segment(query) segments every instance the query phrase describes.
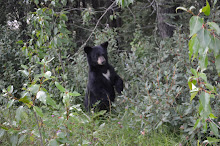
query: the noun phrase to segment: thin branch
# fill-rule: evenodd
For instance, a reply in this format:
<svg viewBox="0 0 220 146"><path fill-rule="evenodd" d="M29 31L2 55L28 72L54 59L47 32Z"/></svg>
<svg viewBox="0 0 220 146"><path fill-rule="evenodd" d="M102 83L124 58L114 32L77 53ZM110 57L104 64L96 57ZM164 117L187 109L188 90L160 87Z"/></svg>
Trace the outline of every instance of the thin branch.
<svg viewBox="0 0 220 146"><path fill-rule="evenodd" d="M45 145L43 144L43 140L41 132L41 127L39 125L39 120L38 120L35 110L34 112L33 110L34 114L37 124L40 136L40 140L41 146Z"/></svg>
<svg viewBox="0 0 220 146"><path fill-rule="evenodd" d="M115 3L116 5L116 1L114 1L105 11L102 15L98 20L94 28L89 36L85 42L81 47L82 48L85 46L92 36L94 32L97 28L100 22L107 12L112 8Z"/></svg>

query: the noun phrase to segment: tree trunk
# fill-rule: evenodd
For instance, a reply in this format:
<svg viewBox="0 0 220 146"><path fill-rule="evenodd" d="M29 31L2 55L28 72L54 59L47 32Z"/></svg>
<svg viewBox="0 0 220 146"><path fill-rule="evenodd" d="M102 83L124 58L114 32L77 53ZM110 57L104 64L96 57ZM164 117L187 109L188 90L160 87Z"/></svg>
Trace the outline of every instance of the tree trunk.
<svg viewBox="0 0 220 146"><path fill-rule="evenodd" d="M169 14L175 13L175 8L174 6L170 6L169 4L170 3L165 0L157 0L156 4L157 6L157 25L159 32L160 36L163 38L172 37L174 29L175 29L174 26L173 26L169 23L169 19L170 19L168 15Z"/></svg>

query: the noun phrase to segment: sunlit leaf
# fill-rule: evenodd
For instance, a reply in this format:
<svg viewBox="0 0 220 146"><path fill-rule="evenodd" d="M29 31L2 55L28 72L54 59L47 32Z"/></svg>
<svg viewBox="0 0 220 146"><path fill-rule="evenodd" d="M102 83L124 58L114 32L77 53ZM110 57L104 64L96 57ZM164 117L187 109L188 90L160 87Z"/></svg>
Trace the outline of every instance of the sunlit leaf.
<svg viewBox="0 0 220 146"><path fill-rule="evenodd" d="M177 14L177 10L189 11L184 7L178 7L176 8L176 12Z"/></svg>
<svg viewBox="0 0 220 146"><path fill-rule="evenodd" d="M29 72L26 70L19 70L20 72L24 74L24 75L28 77L29 76Z"/></svg>
<svg viewBox="0 0 220 146"><path fill-rule="evenodd" d="M36 98L45 104L46 104L46 100L47 94L43 91L39 91L36 96Z"/></svg>
<svg viewBox="0 0 220 146"><path fill-rule="evenodd" d="M198 91L194 91L196 92L192 92L191 95L190 101L192 101L195 96L197 95Z"/></svg>
<svg viewBox="0 0 220 146"><path fill-rule="evenodd" d="M192 10L193 9L197 9L193 6L192 5L189 9L191 12Z"/></svg>
<svg viewBox="0 0 220 146"><path fill-rule="evenodd" d="M7 89L8 93L12 93L13 91L13 86L11 84L10 87L9 85Z"/></svg>
<svg viewBox="0 0 220 146"><path fill-rule="evenodd" d="M52 73L50 71L46 71L48 72L44 73L44 77L46 78L50 78L50 77Z"/></svg>
<svg viewBox="0 0 220 146"><path fill-rule="evenodd" d="M36 84L33 85L28 88L28 89L30 92L35 94L39 91L40 85Z"/></svg>
<svg viewBox="0 0 220 146"><path fill-rule="evenodd" d="M202 8L202 12L207 16L211 15L210 14L210 6L208 0L206 0L206 6Z"/></svg>

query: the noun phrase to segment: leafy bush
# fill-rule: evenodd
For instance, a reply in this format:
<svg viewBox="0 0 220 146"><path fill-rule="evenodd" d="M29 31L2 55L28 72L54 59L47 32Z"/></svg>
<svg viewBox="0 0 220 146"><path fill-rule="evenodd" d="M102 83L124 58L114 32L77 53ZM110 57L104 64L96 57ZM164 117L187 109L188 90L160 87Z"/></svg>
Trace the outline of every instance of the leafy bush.
<svg viewBox="0 0 220 146"><path fill-rule="evenodd" d="M85 55L82 48L78 49L69 46L75 46L74 37L70 38L70 33L66 25L68 18L65 11L60 12L51 5L47 8L38 8L31 16L31 23L29 30L30 37L27 42L19 40L19 31L17 37L12 34L17 31L7 31L8 35L2 37L0 54L3 59L1 73L1 81L0 86L2 90L0 97L0 116L4 118L0 118L0 142L4 145L59 145L63 144L76 145L173 145L181 144L186 145L194 145L209 138L207 142L217 142L218 125L211 125L215 122L211 117L209 118L210 128L204 122L204 116L201 123L196 120L202 116L204 112L198 102L204 103L199 96L192 97L196 100L190 100L190 91L193 88L188 88L188 83L195 83L196 79L200 80L204 80L204 74L190 68L205 62L198 60L190 61L188 51L188 36L182 32L181 27L177 29L173 37L162 40L154 36L147 36L137 25L133 37L129 48L121 48L118 36L119 29L106 28L94 31L94 43L99 44L108 40L110 45L108 50L109 56L109 60L114 66L119 75L123 78L125 87L122 95L118 95L111 111L107 114L105 111L86 113L81 105L83 101L85 92L88 73L88 67ZM217 71L214 64L211 64L206 73L207 79L212 79L210 84L215 90L215 96L219 97L219 85ZM210 100L210 107L214 109L212 114L219 117L219 98L214 98ZM14 49L18 47L15 42L23 45L22 49ZM207 92L199 94L204 99L203 95L207 96ZM187 80L193 74L192 80ZM202 123L204 126L205 130L201 129ZM206 89L203 85L199 89ZM190 46L196 45L191 42ZM198 38L195 35L192 39ZM219 57L215 53L214 57ZM4 29L0 30L6 33ZM192 55L192 49L189 54Z"/></svg>

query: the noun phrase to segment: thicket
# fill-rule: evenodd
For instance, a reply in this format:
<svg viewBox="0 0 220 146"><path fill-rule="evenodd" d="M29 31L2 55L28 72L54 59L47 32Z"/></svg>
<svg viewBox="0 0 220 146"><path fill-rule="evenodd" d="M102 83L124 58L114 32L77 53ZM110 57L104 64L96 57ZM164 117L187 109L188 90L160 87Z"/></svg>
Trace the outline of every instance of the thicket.
<svg viewBox="0 0 220 146"><path fill-rule="evenodd" d="M206 16L210 11L209 2L201 9L201 14L193 16L190 20L190 42L188 32L183 32L183 27L177 27L172 38L167 38L163 40L155 35L149 36L141 27L141 21L134 25L135 30L132 35L121 38L119 33L128 34L127 24L120 28L113 28L106 26L102 29L95 29L91 37L95 44L99 44L105 41L109 41L109 48L108 53L110 63L114 65L119 75L123 78L125 87L122 95L118 95L109 113L104 112L106 111L86 113L82 105L85 93L88 74L88 67L85 55L82 48L77 49L77 37L76 32L70 32L68 24L69 18L68 12L58 6L66 4L64 0L60 3L52 1L50 7L39 7L28 15L29 24L26 32L11 29L7 26L2 26L0 30L0 55L1 59L0 66L0 87L2 91L0 97L0 144L7 145L58 145L62 144L71 145L109 145L113 144L122 145L205 145L209 144L218 145L219 137L220 95L219 72L219 50L220 46L219 35L220 30L218 24L214 22L216 14L211 12L212 19ZM93 12L86 8L82 15L85 24L92 21ZM125 6L133 2L115 1L121 6ZM124 45L129 48L121 48L120 39L128 44ZM192 13L193 7L189 9L178 7L181 9ZM22 39L23 34L28 36L26 40ZM212 6L216 12L219 6ZM116 14L110 17L117 17Z"/></svg>

